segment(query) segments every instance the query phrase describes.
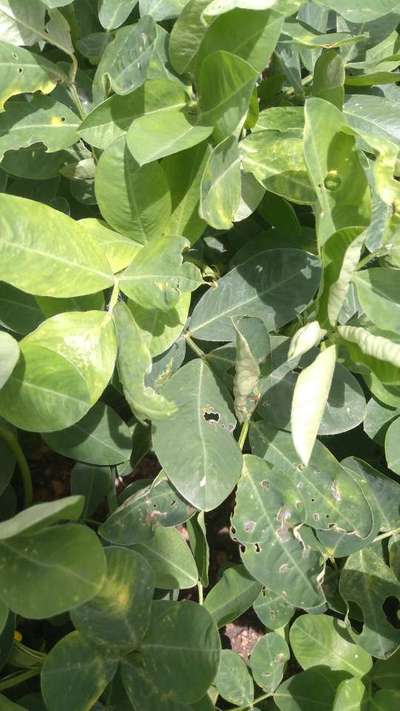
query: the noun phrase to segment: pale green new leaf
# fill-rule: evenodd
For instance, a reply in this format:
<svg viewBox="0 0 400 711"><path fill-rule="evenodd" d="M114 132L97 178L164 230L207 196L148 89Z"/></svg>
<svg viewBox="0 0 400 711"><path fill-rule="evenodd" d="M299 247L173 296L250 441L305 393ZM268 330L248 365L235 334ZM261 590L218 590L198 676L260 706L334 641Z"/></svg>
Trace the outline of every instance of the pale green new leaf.
<svg viewBox="0 0 400 711"><path fill-rule="evenodd" d="M378 267L368 269L356 272L353 278L353 282L356 286L358 299L367 318L378 326L384 326L385 331L392 331L396 334L400 329L400 270Z"/></svg>
<svg viewBox="0 0 400 711"><path fill-rule="evenodd" d="M210 225L216 229L226 230L231 228L240 203L241 191L241 182L240 159L237 140L234 136L230 136L213 148L203 173L200 189L200 203L199 212L201 217Z"/></svg>
<svg viewBox="0 0 400 711"><path fill-rule="evenodd" d="M127 147L125 137L121 136L105 149L98 163L95 178L95 191L99 208L104 218L114 229L138 243L143 244L163 234L169 219L171 210L171 200L168 185L162 167L156 162L139 167Z"/></svg>
<svg viewBox="0 0 400 711"><path fill-rule="evenodd" d="M132 411L140 418L147 417L154 419L171 416L176 410L175 404L167 400L150 387L145 386L145 378L151 369L152 361L148 344L144 338L143 333L137 325L127 305L119 302L113 310L113 314L116 325L118 344L118 357L117 364L119 376L125 397ZM134 359L131 354L135 354Z"/></svg>
<svg viewBox="0 0 400 711"><path fill-rule="evenodd" d="M251 345L247 339L248 329L242 330L242 322L234 323L236 334L236 352L235 373L233 387L235 414L240 424L249 421L257 405L260 395L258 387L260 378L260 367L256 355L252 350ZM263 323L254 319L247 319L247 324L250 320L255 329L257 325L265 332L265 328Z"/></svg>
<svg viewBox="0 0 400 711"><path fill-rule="evenodd" d="M133 260L128 268L121 274L119 282L121 290L141 307L149 309L156 308L166 311L174 307L177 303L182 293L194 291L202 282L201 275L197 267L188 262L183 262L182 251L189 246L188 241L180 237L169 236L156 238L144 246Z"/></svg>
<svg viewBox="0 0 400 711"><path fill-rule="evenodd" d="M20 356L20 351L18 342L10 335L6 332L0 331L0 389L3 387L11 375L17 363Z"/></svg>
<svg viewBox="0 0 400 711"><path fill-rule="evenodd" d="M288 359L294 359L303 355L315 346L319 344L326 332L322 329L317 321L312 321L299 329L292 338L291 341L288 353Z"/></svg>
<svg viewBox="0 0 400 711"><path fill-rule="evenodd" d="M177 408L176 414L163 421L155 424L153 441L155 450L160 462L172 483L185 498L200 510L212 510L224 500L232 490L240 475L242 458L240 451L232 435L236 422L228 405L209 366L199 358L186 364L168 381L161 391L164 396L175 401ZM175 445L177 436L181 437L179 449ZM186 475L190 469L191 476Z"/></svg>
<svg viewBox="0 0 400 711"><path fill-rule="evenodd" d="M300 373L294 389L291 416L291 425L293 442L296 450L303 464L308 465L329 395L336 362L336 346L332 345L321 352L312 363Z"/></svg>
<svg viewBox="0 0 400 711"><path fill-rule="evenodd" d="M0 160L2 160L5 152L9 150L16 150L38 143L42 143L46 146L49 153L55 152L68 148L78 141L79 137L77 131L79 124L79 117L65 105L49 97L34 97L31 102L23 101L15 101L8 104L6 112L0 115Z"/></svg>
<svg viewBox="0 0 400 711"><path fill-rule="evenodd" d="M99 311L74 312L57 315L46 321L35 331L20 341L21 354L18 363L6 384L0 392L0 413L18 427L31 431L51 432L68 427L81 419L98 400L111 378L115 364L117 347L113 321L108 313Z"/></svg>
<svg viewBox="0 0 400 711"><path fill-rule="evenodd" d="M0 279L22 290L34 295L64 297L77 296L94 293L111 286L113 282L112 271L101 251L79 224L59 211L39 202L4 194L0 194Z"/></svg>
<svg viewBox="0 0 400 711"><path fill-rule="evenodd" d="M246 117L257 76L257 72L248 62L229 52L219 50L207 55L200 66L198 74L198 87L200 116L199 120L202 124L214 127L213 137L219 142L241 129Z"/></svg>

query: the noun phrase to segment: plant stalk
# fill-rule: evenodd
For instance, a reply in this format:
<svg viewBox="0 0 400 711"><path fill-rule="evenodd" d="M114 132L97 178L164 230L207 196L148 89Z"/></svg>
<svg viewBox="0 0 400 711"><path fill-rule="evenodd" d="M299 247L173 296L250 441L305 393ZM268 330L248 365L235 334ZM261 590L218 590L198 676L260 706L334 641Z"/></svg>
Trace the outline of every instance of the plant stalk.
<svg viewBox="0 0 400 711"><path fill-rule="evenodd" d="M0 427L0 436L5 442L14 455L20 472L23 486L24 496L24 508L27 508L32 505L33 499L33 490L31 474L27 460L17 438L12 431L5 429L7 428Z"/></svg>
<svg viewBox="0 0 400 711"><path fill-rule="evenodd" d="M199 347L197 345L192 339L189 334L185 334L185 339L188 345L193 352L199 357L203 359L206 359L206 355L203 350Z"/></svg>
<svg viewBox="0 0 400 711"><path fill-rule="evenodd" d="M244 446L248 434L250 421L246 420L242 425L242 426L239 437L238 443L241 450L242 452L244 447Z"/></svg>
<svg viewBox="0 0 400 711"><path fill-rule="evenodd" d="M41 667L25 671L21 673L14 674L7 677L0 681L0 691L14 687L35 676L39 675L41 672Z"/></svg>

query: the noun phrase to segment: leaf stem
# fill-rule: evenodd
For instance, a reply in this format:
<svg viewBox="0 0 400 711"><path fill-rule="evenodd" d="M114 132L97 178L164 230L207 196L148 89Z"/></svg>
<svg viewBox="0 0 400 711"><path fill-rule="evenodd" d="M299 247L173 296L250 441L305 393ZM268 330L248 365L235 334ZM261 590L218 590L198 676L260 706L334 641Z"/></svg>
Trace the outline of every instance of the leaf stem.
<svg viewBox="0 0 400 711"><path fill-rule="evenodd" d="M9 676L0 681L0 691L16 686L31 678L40 674L42 669L39 667L37 668L28 670L21 673L16 673Z"/></svg>
<svg viewBox="0 0 400 711"><path fill-rule="evenodd" d="M390 531L381 534L374 538L373 543L375 543L390 537L399 533L400 533L400 528L397 528Z"/></svg>
<svg viewBox="0 0 400 711"><path fill-rule="evenodd" d="M242 425L242 426L239 437L238 443L241 450L242 452L248 434L250 421L246 420Z"/></svg>
<svg viewBox="0 0 400 711"><path fill-rule="evenodd" d="M203 605L204 601L204 595L203 586L201 582L200 581L197 583L198 595L198 603L201 605Z"/></svg>
<svg viewBox="0 0 400 711"><path fill-rule="evenodd" d="M243 706L239 707L235 707L232 711L248 711L249 709L253 709L255 705L266 699L271 697L271 693L267 693L262 695L257 698L250 704Z"/></svg>
<svg viewBox="0 0 400 711"><path fill-rule="evenodd" d="M206 359L206 355L203 350L199 347L197 345L192 339L189 334L185 334L185 339L188 345L194 353L198 356L203 359Z"/></svg>
<svg viewBox="0 0 400 711"><path fill-rule="evenodd" d="M17 438L12 431L2 427L0 427L0 436L5 442L14 455L16 459L20 472L23 486L24 496L24 508L27 508L31 506L33 501L33 491L31 474L27 460Z"/></svg>
<svg viewBox="0 0 400 711"><path fill-rule="evenodd" d="M86 114L81 101L77 88L73 80L68 87L71 98L78 111L80 118L84 121Z"/></svg>

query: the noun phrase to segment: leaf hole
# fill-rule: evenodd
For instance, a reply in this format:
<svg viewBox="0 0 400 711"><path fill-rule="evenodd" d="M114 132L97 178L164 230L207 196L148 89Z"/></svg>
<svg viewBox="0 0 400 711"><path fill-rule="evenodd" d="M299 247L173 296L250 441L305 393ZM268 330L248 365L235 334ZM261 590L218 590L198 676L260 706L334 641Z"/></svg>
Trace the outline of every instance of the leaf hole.
<svg viewBox="0 0 400 711"><path fill-rule="evenodd" d="M18 74L22 74L23 73L23 69L22 67L18 67Z"/></svg>
<svg viewBox="0 0 400 711"><path fill-rule="evenodd" d="M383 610L388 621L395 629L400 629L400 603L397 597L391 596L384 601L383 606Z"/></svg>
<svg viewBox="0 0 400 711"><path fill-rule="evenodd" d="M260 553L262 550L262 549L259 543L255 543L254 546L254 550L256 553Z"/></svg>
<svg viewBox="0 0 400 711"><path fill-rule="evenodd" d="M15 60L16 58L17 60L18 56L16 52L14 52L13 51L12 56Z"/></svg>
<svg viewBox="0 0 400 711"><path fill-rule="evenodd" d="M260 482L260 486L264 489L268 490L270 488L270 484L269 481L265 480L263 480Z"/></svg>
<svg viewBox="0 0 400 711"><path fill-rule="evenodd" d="M214 423L218 423L220 419L220 416L218 412L211 411L207 410L203 410L203 416L205 421L208 422Z"/></svg>

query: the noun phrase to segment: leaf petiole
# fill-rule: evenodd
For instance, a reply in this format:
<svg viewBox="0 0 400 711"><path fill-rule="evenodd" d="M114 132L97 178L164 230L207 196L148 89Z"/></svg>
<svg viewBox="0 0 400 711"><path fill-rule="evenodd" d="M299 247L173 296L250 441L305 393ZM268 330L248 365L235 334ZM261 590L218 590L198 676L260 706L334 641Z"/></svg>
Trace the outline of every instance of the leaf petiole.
<svg viewBox="0 0 400 711"><path fill-rule="evenodd" d="M14 455L20 471L23 486L24 496L24 501L25 509L32 505L33 499L33 491L31 474L27 460L16 436L11 431L6 429L7 428L0 427L0 436L5 442Z"/></svg>

